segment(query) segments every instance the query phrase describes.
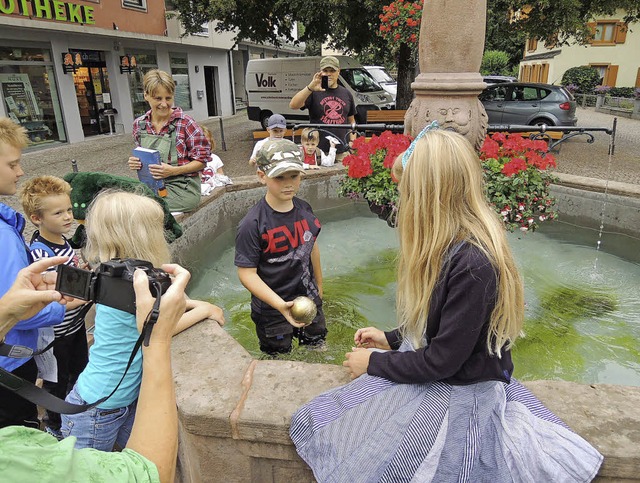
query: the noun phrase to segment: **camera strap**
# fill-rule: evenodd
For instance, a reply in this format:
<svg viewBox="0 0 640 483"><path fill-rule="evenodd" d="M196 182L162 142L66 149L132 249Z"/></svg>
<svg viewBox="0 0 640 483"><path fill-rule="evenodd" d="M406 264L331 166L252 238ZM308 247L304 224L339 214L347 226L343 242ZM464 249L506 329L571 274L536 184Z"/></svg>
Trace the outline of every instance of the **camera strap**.
<svg viewBox="0 0 640 483"><path fill-rule="evenodd" d="M154 325L157 320L159 313L160 295L155 300L153 309L148 315L143 326L141 333L134 345L124 372L119 382L109 395L89 404L79 405L70 403L64 400L54 396L45 390L1 368L0 369L0 386L17 394L29 401L48 410L63 414L75 414L86 411L101 404L112 396L117 390L123 381L135 357L143 342L148 346L151 333ZM5 346L23 348L23 346L14 346L3 344Z"/></svg>
<svg viewBox="0 0 640 483"><path fill-rule="evenodd" d="M111 397L117 390L124 379L142 343L144 334L141 334L137 340L132 351L126 367L121 379L113 390L108 396L104 397L93 403L81 405L73 404L54 396L45 390L1 368L0 369L0 386L17 394L31 402L48 410L63 414L76 414L87 410L97 406Z"/></svg>
<svg viewBox="0 0 640 483"><path fill-rule="evenodd" d="M0 344L0 356L15 358L30 358L41 354L52 348L57 338L58 339L67 336L77 321L84 318L93 304L93 302L88 302L74 317L69 323L69 325L66 331L60 335L55 337L45 348L38 350L34 350L27 346L7 344L5 343Z"/></svg>

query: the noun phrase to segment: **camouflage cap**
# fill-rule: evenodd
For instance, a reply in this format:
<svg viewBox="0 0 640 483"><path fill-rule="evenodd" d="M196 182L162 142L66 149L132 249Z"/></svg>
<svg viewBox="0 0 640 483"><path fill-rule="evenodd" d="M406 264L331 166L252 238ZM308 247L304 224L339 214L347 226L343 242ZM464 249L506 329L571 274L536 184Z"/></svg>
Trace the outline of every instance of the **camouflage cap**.
<svg viewBox="0 0 640 483"><path fill-rule="evenodd" d="M266 140L256 156L257 165L260 170L264 172L267 177L273 178L279 176L288 171L304 171L302 156L300 147L290 140L284 139Z"/></svg>

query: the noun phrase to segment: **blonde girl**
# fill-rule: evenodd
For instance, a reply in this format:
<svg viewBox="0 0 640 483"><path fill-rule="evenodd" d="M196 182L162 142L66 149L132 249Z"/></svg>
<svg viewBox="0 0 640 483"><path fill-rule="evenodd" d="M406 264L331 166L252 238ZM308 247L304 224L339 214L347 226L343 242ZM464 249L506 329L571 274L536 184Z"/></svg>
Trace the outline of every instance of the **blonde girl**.
<svg viewBox="0 0 640 483"><path fill-rule="evenodd" d="M603 457L584 440L572 432L512 377L513 367L510 349L521 331L524 315L523 287L502 226L485 200L481 164L470 144L456 132L438 130L436 122L424 130L394 165L393 174L399 181L400 194L398 224L400 243L397 294L398 328L387 333L371 326L357 331L353 339L358 347L346 355L345 364L355 381L317 397L294 415L290 433L300 455L311 466L318 481L588 481L596 475Z"/></svg>
<svg viewBox="0 0 640 483"><path fill-rule="evenodd" d="M86 260L94 267L113 258L132 258L146 260L158 267L170 261L169 248L164 236L163 223L164 214L159 204L151 198L133 193L109 190L100 193L89 207L86 220L87 243L83 253ZM89 354L89 361L66 400L76 404L84 404L96 401L108 395L117 385L125 371L131 352L139 334L137 329L135 315L101 304L96 304L94 342ZM62 415L62 433L64 437L73 436L77 438L76 447L81 448L89 447L104 451L112 451L115 444L124 449L131 432L142 375L142 355L139 350L116 393L98 406L82 413L71 415ZM175 334L206 318L212 318L223 324L225 319L220 308L206 302L187 300L187 310L178 323Z"/></svg>

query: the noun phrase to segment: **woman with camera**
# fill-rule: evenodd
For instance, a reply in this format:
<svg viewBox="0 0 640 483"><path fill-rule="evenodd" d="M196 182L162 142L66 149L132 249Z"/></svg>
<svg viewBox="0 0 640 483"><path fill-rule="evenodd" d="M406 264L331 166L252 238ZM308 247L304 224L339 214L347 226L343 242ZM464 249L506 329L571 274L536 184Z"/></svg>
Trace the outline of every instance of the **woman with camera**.
<svg viewBox="0 0 640 483"><path fill-rule="evenodd" d="M77 449L71 440L59 442L52 436L38 430L15 426L0 429L0 465L5 481L26 481L53 482L77 480L88 481L95 475L109 482L150 481L173 482L175 474L177 447L177 412L171 365L171 339L185 310L186 302L184 291L190 276L188 271L177 265L164 265L161 267L173 276L173 283L162 297L158 319L152 332L149 346L143 346L143 373L135 422L126 448L121 452L103 452L90 449ZM41 260L20 271L14 284L0 300L0 338L4 336L19 320L27 319L52 302L66 303L69 299L54 291L55 273L42 271L64 262L66 257L53 257ZM136 270L133 282L136 298L138 328L142 325L155 302L149 291L148 279L142 270Z"/></svg>

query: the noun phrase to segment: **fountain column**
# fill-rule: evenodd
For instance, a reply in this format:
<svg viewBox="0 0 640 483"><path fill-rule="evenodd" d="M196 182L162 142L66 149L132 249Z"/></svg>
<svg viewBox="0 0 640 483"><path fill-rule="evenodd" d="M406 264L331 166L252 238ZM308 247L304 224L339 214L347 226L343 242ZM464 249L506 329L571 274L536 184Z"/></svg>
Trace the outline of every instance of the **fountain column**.
<svg viewBox="0 0 640 483"><path fill-rule="evenodd" d="M419 58L420 72L412 86L416 96L412 102L405 116L405 133L415 137L423 127L435 119L445 128L454 130L465 136L476 149L480 148L485 135L488 122L486 113L483 106L477 97L485 85L479 72L483 54L486 23L486 0L470 0L466 1L446 0L429 0L424 2L419 41Z"/></svg>

